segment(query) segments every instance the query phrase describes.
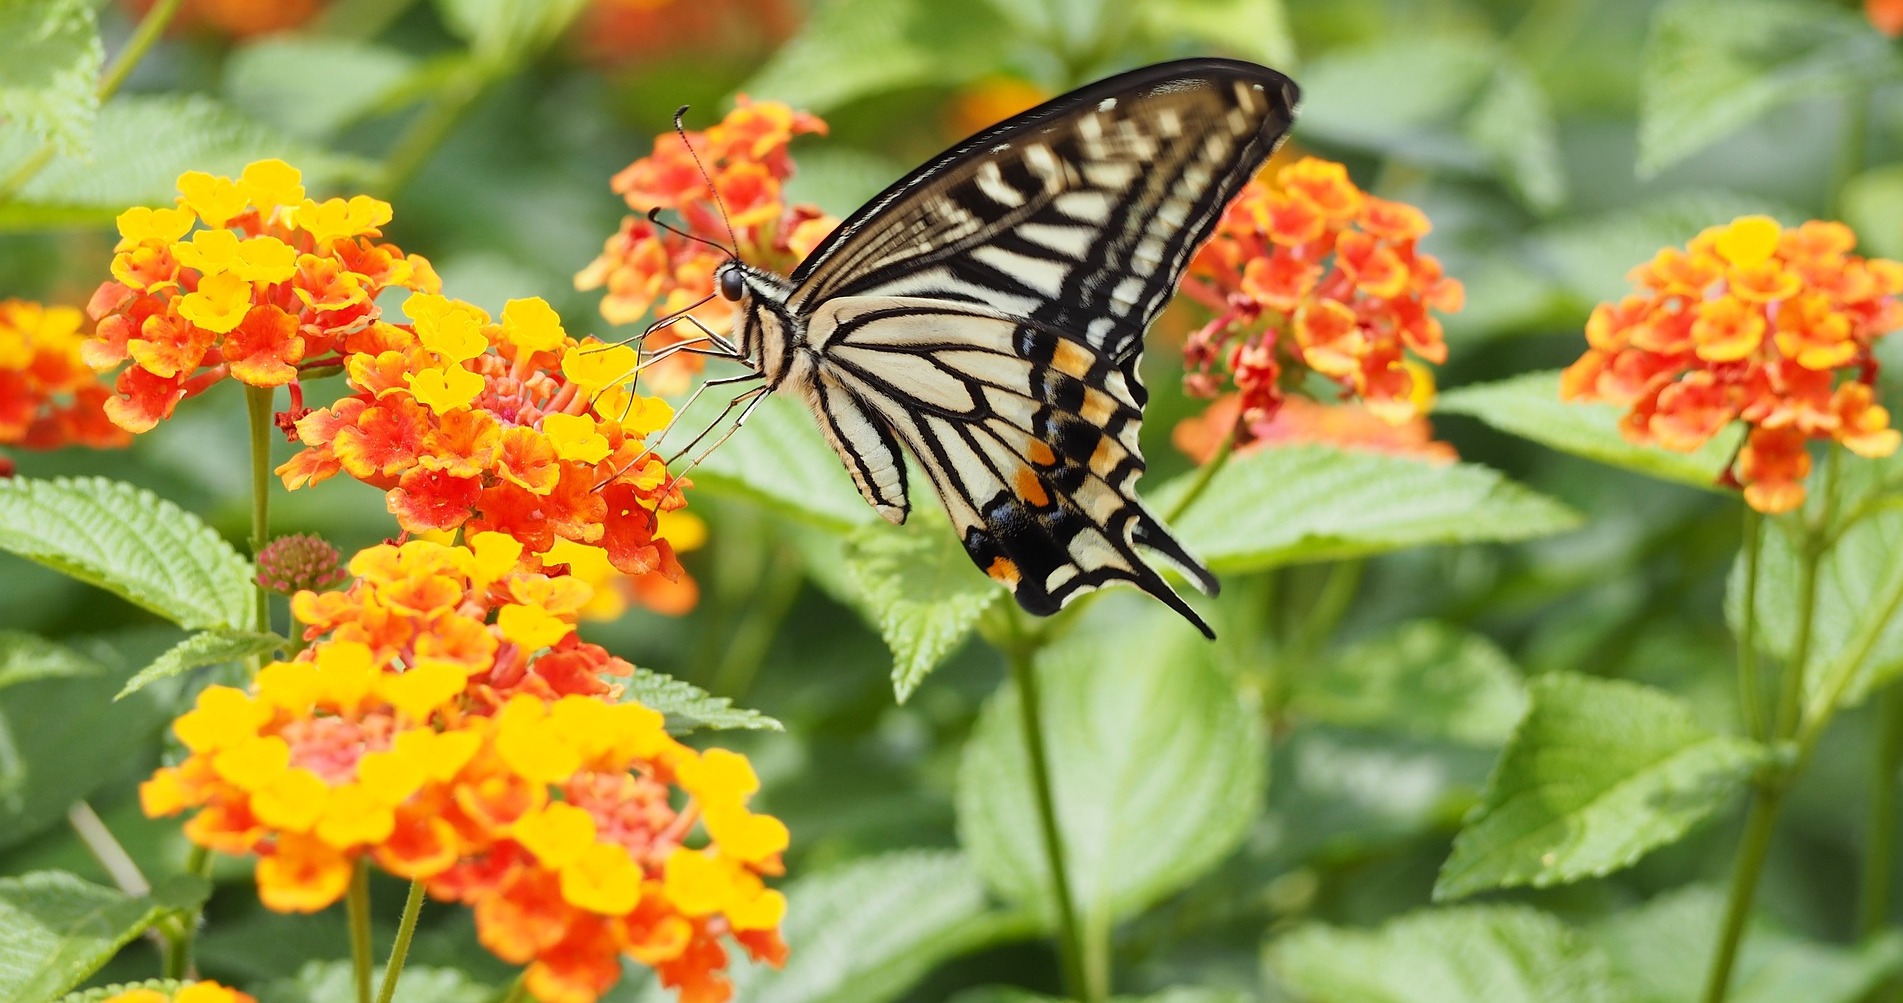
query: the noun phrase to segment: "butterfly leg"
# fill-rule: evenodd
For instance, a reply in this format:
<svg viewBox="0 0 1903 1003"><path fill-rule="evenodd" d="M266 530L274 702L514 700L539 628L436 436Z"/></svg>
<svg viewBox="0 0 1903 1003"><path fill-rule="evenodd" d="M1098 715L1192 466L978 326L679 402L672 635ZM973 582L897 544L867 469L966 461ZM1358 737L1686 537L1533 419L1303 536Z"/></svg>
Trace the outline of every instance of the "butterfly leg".
<svg viewBox="0 0 1903 1003"><path fill-rule="evenodd" d="M762 386L750 389L737 396L714 424L709 426L709 432L736 406L744 399L747 403L734 422L721 436L692 458L690 462L673 475L658 497L666 497L679 481L742 428L753 410L770 395L772 388ZM701 436L697 436L695 442L706 435L704 431ZM685 453L685 449L673 459Z"/></svg>
<svg viewBox="0 0 1903 1003"><path fill-rule="evenodd" d="M655 452L657 448L684 416L702 394L709 388L760 379L764 379L764 374L750 372L742 375L705 381L693 391L664 427L650 439L639 454L614 472L611 476L596 485L594 490L599 490L634 466L639 464ZM718 425L736 404L730 402L728 406L708 429ZM690 449L708 433L705 429L682 450ZM765 388L756 388L746 393L756 392Z"/></svg>

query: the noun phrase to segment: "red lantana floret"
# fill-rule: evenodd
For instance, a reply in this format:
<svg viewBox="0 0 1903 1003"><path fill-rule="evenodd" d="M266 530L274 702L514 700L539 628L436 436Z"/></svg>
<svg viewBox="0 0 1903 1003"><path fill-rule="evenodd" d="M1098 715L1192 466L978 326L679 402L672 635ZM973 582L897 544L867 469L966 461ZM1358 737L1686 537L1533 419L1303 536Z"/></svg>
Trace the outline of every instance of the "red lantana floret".
<svg viewBox="0 0 1903 1003"><path fill-rule="evenodd" d="M1814 221L1786 229L1768 217L1748 216L1698 234L1684 249L1666 248L1630 274L1637 293L1596 307L1585 328L1589 349L1563 376L1560 393L1567 399L1610 402L1628 409L1620 428L1630 440L1682 451L1696 450L1736 420L1748 424L1746 441L1728 474L1754 509L1769 513L1789 511L1804 502L1810 442L1833 441L1864 457L1888 456L1903 440L1876 399L1874 342L1903 324L1903 263L1854 256L1855 235L1842 223Z"/></svg>

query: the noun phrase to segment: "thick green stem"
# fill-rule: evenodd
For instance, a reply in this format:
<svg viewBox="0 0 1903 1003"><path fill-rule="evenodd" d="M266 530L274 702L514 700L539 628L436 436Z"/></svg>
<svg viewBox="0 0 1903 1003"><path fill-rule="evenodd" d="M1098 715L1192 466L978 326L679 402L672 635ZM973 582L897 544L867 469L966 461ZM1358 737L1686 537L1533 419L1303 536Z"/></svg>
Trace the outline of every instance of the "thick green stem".
<svg viewBox="0 0 1903 1003"><path fill-rule="evenodd" d="M1108 951L1090 951L1078 919L1056 807L1039 701L1039 684L1035 665L1036 643L1025 636L1017 609L1008 613L1016 636L1005 651L1018 692L1021 730L1029 762L1058 927L1058 946L1067 996L1082 1003L1098 1003L1108 996ZM1086 959L1102 960L1087 968ZM1101 972L1091 970L1100 966Z"/></svg>
<svg viewBox="0 0 1903 1003"><path fill-rule="evenodd" d="M1723 1003L1727 995L1731 972L1746 924L1749 918L1757 884L1762 872L1783 800L1783 789L1776 786L1764 786L1756 792L1747 816L1744 833L1734 864L1726 910L1703 999L1704 1003Z"/></svg>
<svg viewBox="0 0 1903 1003"><path fill-rule="evenodd" d="M377 997L377 1003L391 1003L412 941L425 895L425 885L420 879L411 884L394 944Z"/></svg>
<svg viewBox="0 0 1903 1003"><path fill-rule="evenodd" d="M368 860L359 862L355 869L346 897L346 903L357 1003L372 1003L372 975L373 971L370 890Z"/></svg>
<svg viewBox="0 0 1903 1003"><path fill-rule="evenodd" d="M252 490L250 548L254 560L269 541L269 502L272 479L271 448L275 427L273 420L274 389L247 386L245 390L248 416L252 472L251 483ZM255 626L259 632L271 631L270 594L261 583L256 586Z"/></svg>
<svg viewBox="0 0 1903 1003"><path fill-rule="evenodd" d="M1755 510L1745 505L1742 547L1745 579L1742 603L1740 635L1737 640L1740 710L1748 735L1759 742L1766 738L1769 725L1765 718L1762 703L1760 670L1757 659L1756 634L1756 607L1761 558L1763 523L1762 516Z"/></svg>
<svg viewBox="0 0 1903 1003"><path fill-rule="evenodd" d="M1859 933L1866 938L1879 933L1888 921L1895 862L1897 795L1897 773L1903 762L1903 692L1892 686L1881 695L1877 707L1879 733L1870 777L1869 812L1864 843L1859 896Z"/></svg>
<svg viewBox="0 0 1903 1003"><path fill-rule="evenodd" d="M146 13L125 46L103 73L95 92L99 102L103 103L111 98L165 30L182 5L183 0L158 0ZM50 142L41 146L0 183L0 202L11 200L25 185L54 159L56 150Z"/></svg>

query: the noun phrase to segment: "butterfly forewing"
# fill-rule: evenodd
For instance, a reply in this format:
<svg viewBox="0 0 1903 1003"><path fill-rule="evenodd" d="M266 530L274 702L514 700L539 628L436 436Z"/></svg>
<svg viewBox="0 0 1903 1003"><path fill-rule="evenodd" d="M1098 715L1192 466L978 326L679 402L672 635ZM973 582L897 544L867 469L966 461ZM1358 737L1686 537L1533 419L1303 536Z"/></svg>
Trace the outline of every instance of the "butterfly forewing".
<svg viewBox="0 0 1903 1003"><path fill-rule="evenodd" d="M763 324L759 357L771 381L799 388L868 501L894 522L905 518L903 471L894 442L903 443L931 479L976 565L1012 588L1025 609L1050 614L1077 595L1116 580L1131 581L1166 602L1208 633L1209 628L1135 552L1147 546L1209 593L1217 583L1134 498L1144 465L1137 441L1145 395L1136 370L1143 332L1171 295L1192 253L1209 235L1225 206L1282 139L1293 117L1296 89L1283 75L1249 63L1193 59L1150 67L1089 85L981 133L928 162L849 217L785 283L765 278L751 283L751 311L770 310L787 322Z"/></svg>

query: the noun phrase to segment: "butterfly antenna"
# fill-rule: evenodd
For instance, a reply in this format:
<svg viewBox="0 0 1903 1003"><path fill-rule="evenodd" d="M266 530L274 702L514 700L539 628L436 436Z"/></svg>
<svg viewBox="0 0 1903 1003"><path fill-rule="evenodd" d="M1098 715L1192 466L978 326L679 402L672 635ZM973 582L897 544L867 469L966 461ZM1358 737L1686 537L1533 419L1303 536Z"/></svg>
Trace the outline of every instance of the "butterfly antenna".
<svg viewBox="0 0 1903 1003"><path fill-rule="evenodd" d="M677 110L674 117L675 130L682 140L684 146L699 170L718 209L730 240L730 246L722 249L727 251L733 259L739 259L737 236L732 225L721 194L690 141L684 126L684 117L690 107L686 105L681 105Z"/></svg>

